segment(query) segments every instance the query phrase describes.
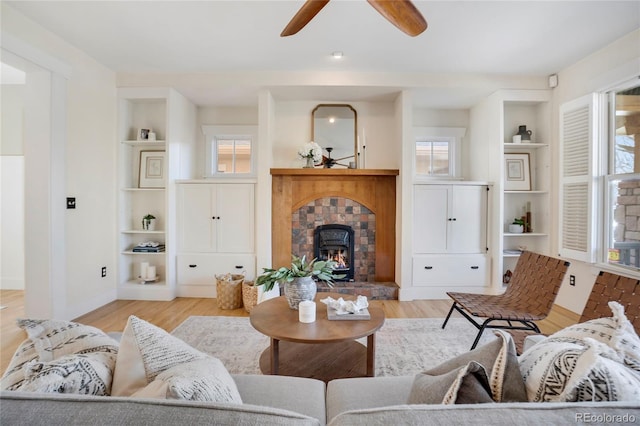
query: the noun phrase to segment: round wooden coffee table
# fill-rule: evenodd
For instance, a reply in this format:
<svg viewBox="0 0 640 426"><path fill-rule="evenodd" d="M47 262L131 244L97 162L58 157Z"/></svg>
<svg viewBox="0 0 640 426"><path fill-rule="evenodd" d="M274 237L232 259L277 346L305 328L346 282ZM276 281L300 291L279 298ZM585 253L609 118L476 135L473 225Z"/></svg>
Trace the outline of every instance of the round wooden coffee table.
<svg viewBox="0 0 640 426"><path fill-rule="evenodd" d="M327 306L319 300L328 297L336 299L342 297L347 300L356 299L352 296L332 293L319 292L316 297L316 321L312 323L299 323L299 311L290 309L285 297L281 296L258 304L251 310L250 321L253 327L270 338L270 347L263 352L260 359L260 369L265 374L276 374L315 378L327 381L337 378L367 376L374 376L375 368L375 332L383 326L385 316L381 308L368 307L371 318L367 320L327 320ZM367 348L355 340L367 336ZM366 370L362 371L365 364Z"/></svg>

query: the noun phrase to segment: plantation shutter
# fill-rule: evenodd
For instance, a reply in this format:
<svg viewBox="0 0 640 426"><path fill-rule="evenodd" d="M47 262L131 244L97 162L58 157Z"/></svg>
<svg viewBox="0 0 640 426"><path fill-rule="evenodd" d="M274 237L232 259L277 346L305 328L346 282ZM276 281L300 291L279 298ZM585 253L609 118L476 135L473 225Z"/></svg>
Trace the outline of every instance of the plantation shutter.
<svg viewBox="0 0 640 426"><path fill-rule="evenodd" d="M591 263L595 262L596 256L594 239L597 234L595 209L596 201L595 184L596 174L595 159L597 152L595 148L597 120L595 113L596 105L596 95L589 95L564 104L560 108L560 220L560 256Z"/></svg>

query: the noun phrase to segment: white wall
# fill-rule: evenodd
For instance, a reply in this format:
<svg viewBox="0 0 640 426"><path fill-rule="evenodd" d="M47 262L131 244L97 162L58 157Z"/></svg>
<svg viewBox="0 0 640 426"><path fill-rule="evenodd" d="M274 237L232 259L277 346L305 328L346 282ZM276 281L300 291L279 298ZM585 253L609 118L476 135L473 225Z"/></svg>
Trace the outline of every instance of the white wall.
<svg viewBox="0 0 640 426"><path fill-rule="evenodd" d="M19 290L24 289L24 178L23 133L24 84L3 84L0 88L1 111L0 116L1 129L0 148L0 259L0 289L7 290Z"/></svg>
<svg viewBox="0 0 640 426"><path fill-rule="evenodd" d="M393 103L379 102L350 102L346 101L341 103L349 104L356 110L358 131L361 142L366 142L366 168L400 168L400 153L397 148L402 144L394 132L395 123ZM322 101L278 101L275 105L275 131L273 145L273 168L293 168L302 167L304 162L297 154L299 148L311 140L311 111Z"/></svg>
<svg viewBox="0 0 640 426"><path fill-rule="evenodd" d="M602 91L608 89L617 84L636 77L640 74L640 29L613 43L605 48L585 58L577 63L558 73L559 79L559 86L554 90L552 103L553 143L554 154L558 159L559 151L559 126L558 122L559 108L561 104L595 91ZM581 313L583 309L601 265L593 265L571 260L571 265L557 297L556 303L576 313ZM559 242L558 223L556 219L553 224L552 235L553 247L558 247ZM568 278L572 274L576 276L576 286L569 286ZM552 211L558 212L558 200L556 196L552 201ZM559 180L557 167L554 171L553 180L557 187Z"/></svg>
<svg viewBox="0 0 640 426"><path fill-rule="evenodd" d="M66 195L77 197L77 210L65 210L63 219L64 237L52 242L52 248L62 241L66 259L66 265L45 265L46 268L62 268L64 274L51 274L59 281L62 275L64 282L51 282L57 301L52 299L48 302L56 305L57 317L71 319L83 314L115 299L115 193L115 160L116 94L114 73L77 49L23 16L6 4L2 2L2 36L3 47L8 34L10 40L17 40L23 51L35 51L68 65L71 70L66 86L66 111L61 112L66 115L66 144L62 158L54 152L50 158L53 172L59 173L58 164L64 164L64 177L55 176L64 180ZM56 199L49 200L51 206L64 205L64 195L54 192ZM27 268L34 270L44 265L31 262L28 249L25 257ZM43 182L27 182L25 196L29 197L30 190ZM100 277L101 266L107 266L108 275L105 279ZM49 221L47 214L41 214L39 221ZM32 284L27 273L27 295Z"/></svg>

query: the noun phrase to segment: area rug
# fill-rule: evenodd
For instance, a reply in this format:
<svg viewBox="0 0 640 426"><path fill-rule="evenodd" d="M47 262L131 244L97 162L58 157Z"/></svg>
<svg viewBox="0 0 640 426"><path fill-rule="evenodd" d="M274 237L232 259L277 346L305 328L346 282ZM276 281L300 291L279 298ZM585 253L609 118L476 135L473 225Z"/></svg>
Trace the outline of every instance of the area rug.
<svg viewBox="0 0 640 426"><path fill-rule="evenodd" d="M376 376L393 376L412 375L435 366L448 359L469 351L477 331L468 321L462 318L451 318L444 331L441 327L443 319L429 318L427 319L386 319L383 326L376 334ZM201 351L219 358L231 374L260 374L259 363L260 354L269 346L269 338L255 330L251 325L248 317L198 316L191 316L176 328L172 334ZM491 331L485 331L479 345L485 344L496 337ZM358 340L366 345L366 338Z"/></svg>

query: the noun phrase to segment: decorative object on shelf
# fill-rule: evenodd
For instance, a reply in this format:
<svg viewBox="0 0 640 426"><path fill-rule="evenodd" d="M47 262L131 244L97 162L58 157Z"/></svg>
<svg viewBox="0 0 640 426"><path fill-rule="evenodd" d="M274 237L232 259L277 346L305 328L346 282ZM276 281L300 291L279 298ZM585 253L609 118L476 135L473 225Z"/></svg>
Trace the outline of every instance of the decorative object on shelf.
<svg viewBox="0 0 640 426"><path fill-rule="evenodd" d="M533 231L532 228L531 206L531 201L526 203L525 212L525 227L524 232L526 233L530 233Z"/></svg>
<svg viewBox="0 0 640 426"><path fill-rule="evenodd" d="M518 135L521 137L521 141L529 143L531 140L532 131L526 129L526 125L520 125L519 124L517 136Z"/></svg>
<svg viewBox="0 0 640 426"><path fill-rule="evenodd" d="M151 141L156 141L156 133L151 131L148 134L148 140Z"/></svg>
<svg viewBox="0 0 640 426"><path fill-rule="evenodd" d="M265 285L265 290L270 291L277 282L284 282L284 293L290 308L297 310L302 300L314 300L317 290L316 284L314 278L324 281L331 287L334 279L340 279L346 276L343 274L334 274L334 270L337 265L337 261L319 261L315 258L309 262L306 261L306 256L299 257L292 254L291 268L283 267L277 269L263 268L263 274L258 277L256 281L256 285Z"/></svg>
<svg viewBox="0 0 640 426"><path fill-rule="evenodd" d="M531 191L531 185L529 155L528 153L504 153L505 163L505 170L504 174L505 178L504 185L504 190Z"/></svg>
<svg viewBox="0 0 640 426"><path fill-rule="evenodd" d="M322 150L320 146L316 143L312 141L307 143L298 150L298 155L302 158L306 159L306 163L304 168L313 168L316 164L322 160Z"/></svg>
<svg viewBox="0 0 640 426"><path fill-rule="evenodd" d="M137 137L138 140L149 140L149 134L151 131L151 129L140 128L138 132Z"/></svg>
<svg viewBox="0 0 640 426"><path fill-rule="evenodd" d="M154 231L155 229L156 222L156 218L153 214L148 214L143 217L142 222L142 229L146 231Z"/></svg>
<svg viewBox="0 0 640 426"><path fill-rule="evenodd" d="M513 223L508 226L508 229L510 233L523 233L524 231L524 221L521 219L515 218L513 222Z"/></svg>
<svg viewBox="0 0 640 426"><path fill-rule="evenodd" d="M151 265L147 262L140 262L140 274L138 277L140 284L144 284L157 281L158 277L156 273L156 266Z"/></svg>
<svg viewBox="0 0 640 426"><path fill-rule="evenodd" d="M165 151L140 151L139 183L139 188L165 188Z"/></svg>
<svg viewBox="0 0 640 426"><path fill-rule="evenodd" d="M136 245L132 250L135 253L159 253L165 251L165 244L159 242L151 241L146 241L148 242L143 242Z"/></svg>
<svg viewBox="0 0 640 426"><path fill-rule="evenodd" d="M512 138L512 142L515 143L521 143L522 140L521 135L514 135Z"/></svg>
<svg viewBox="0 0 640 426"><path fill-rule="evenodd" d="M231 310L241 308L243 303L242 290L242 284L244 280L244 275L240 274L232 274L228 273L221 275L216 275L216 293L217 305L220 309L227 310Z"/></svg>
<svg viewBox="0 0 640 426"><path fill-rule="evenodd" d="M508 269L507 270L503 275L503 284L509 284L510 281L512 277L512 271Z"/></svg>

